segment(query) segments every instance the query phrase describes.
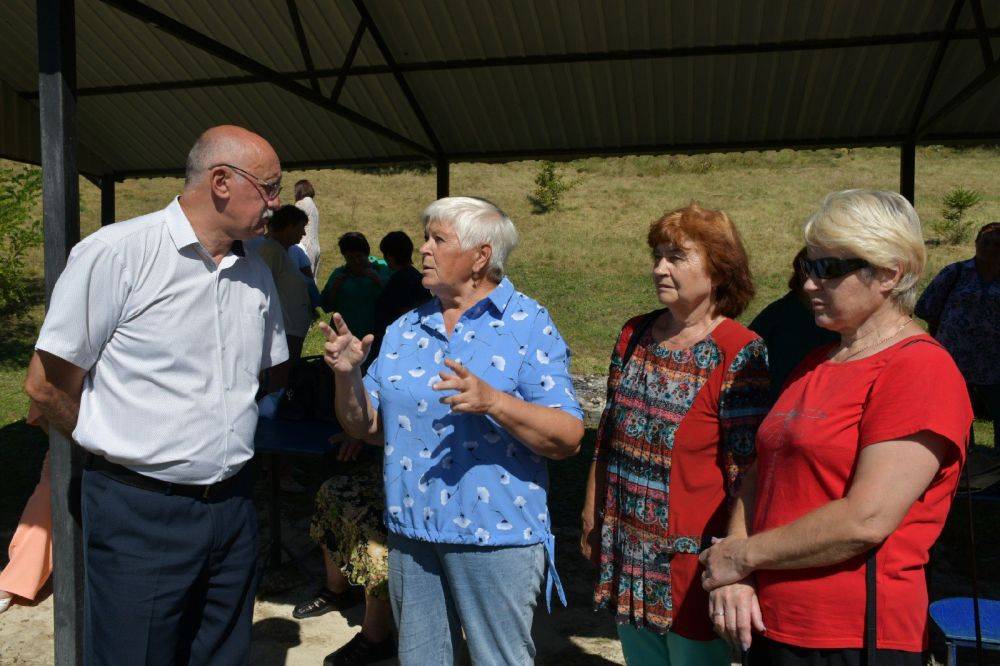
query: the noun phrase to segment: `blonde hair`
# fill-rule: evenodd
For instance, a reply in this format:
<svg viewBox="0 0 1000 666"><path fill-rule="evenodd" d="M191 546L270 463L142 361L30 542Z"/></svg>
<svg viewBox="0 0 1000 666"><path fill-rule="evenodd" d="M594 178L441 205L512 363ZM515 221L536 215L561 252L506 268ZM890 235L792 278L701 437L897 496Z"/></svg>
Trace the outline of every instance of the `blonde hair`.
<svg viewBox="0 0 1000 666"><path fill-rule="evenodd" d="M818 210L809 217L804 226L805 241L808 247L842 250L867 261L874 267L894 270L898 267L903 274L889 296L902 311L912 313L917 296L917 284L926 264L926 252L919 217L910 203L897 192L854 189L827 194Z"/></svg>

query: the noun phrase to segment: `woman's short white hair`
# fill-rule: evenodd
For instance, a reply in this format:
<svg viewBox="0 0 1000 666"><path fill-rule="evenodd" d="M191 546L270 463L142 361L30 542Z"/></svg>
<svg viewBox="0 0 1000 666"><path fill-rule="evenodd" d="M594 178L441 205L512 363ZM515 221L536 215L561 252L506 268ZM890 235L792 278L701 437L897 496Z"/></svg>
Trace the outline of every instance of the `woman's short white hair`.
<svg viewBox="0 0 1000 666"><path fill-rule="evenodd" d="M805 223L804 233L807 246L844 251L867 261L874 267L894 270L899 267L903 274L890 295L899 308L908 313L912 312L917 296L917 285L926 263L926 252L919 217L911 204L896 192L853 189L827 194L819 208Z"/></svg>
<svg viewBox="0 0 1000 666"><path fill-rule="evenodd" d="M424 228L433 221L450 223L454 229L462 249L467 250L483 245L490 245L492 253L486 277L492 281L498 282L503 278L505 261L518 242L518 233L512 221L498 206L484 199L473 197L448 197L434 201L423 212L421 217Z"/></svg>

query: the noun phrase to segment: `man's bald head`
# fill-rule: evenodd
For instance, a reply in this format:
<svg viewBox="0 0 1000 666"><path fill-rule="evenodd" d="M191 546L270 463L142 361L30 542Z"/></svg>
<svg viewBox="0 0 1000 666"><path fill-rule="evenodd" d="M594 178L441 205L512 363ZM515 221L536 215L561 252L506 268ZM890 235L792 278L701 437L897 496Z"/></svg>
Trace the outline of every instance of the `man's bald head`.
<svg viewBox="0 0 1000 666"><path fill-rule="evenodd" d="M191 188L211 166L227 163L253 170L254 166L265 162L272 157L277 158L274 150L264 138L246 129L232 125L221 125L206 130L197 140L187 156L185 179L185 188Z"/></svg>

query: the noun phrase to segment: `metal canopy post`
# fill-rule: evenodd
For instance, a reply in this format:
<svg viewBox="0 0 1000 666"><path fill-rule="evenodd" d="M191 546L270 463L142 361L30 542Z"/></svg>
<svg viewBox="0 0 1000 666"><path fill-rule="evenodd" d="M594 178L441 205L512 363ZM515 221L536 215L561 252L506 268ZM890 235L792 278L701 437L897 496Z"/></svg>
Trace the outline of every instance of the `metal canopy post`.
<svg viewBox="0 0 1000 666"><path fill-rule="evenodd" d="M913 205L915 205L915 143L911 142L906 142L901 146L900 161L900 179L899 192Z"/></svg>
<svg viewBox="0 0 1000 666"><path fill-rule="evenodd" d="M449 162L446 158L438 158L436 162L437 188L437 199L449 196L450 183Z"/></svg>
<svg viewBox="0 0 1000 666"><path fill-rule="evenodd" d="M115 174L105 174L100 179L101 207L101 226L106 226L115 223Z"/></svg>
<svg viewBox="0 0 1000 666"><path fill-rule="evenodd" d="M37 24L39 52L39 89L41 156L43 172L43 213L46 298L50 299L57 279L65 266L70 249L79 239L79 197L76 158L75 95L76 83L75 58L75 23L74 0L37 0ZM55 663L59 666L74 666L83 662L83 569L82 542L78 507L80 461L79 448L53 428L49 436L52 497L54 627Z"/></svg>

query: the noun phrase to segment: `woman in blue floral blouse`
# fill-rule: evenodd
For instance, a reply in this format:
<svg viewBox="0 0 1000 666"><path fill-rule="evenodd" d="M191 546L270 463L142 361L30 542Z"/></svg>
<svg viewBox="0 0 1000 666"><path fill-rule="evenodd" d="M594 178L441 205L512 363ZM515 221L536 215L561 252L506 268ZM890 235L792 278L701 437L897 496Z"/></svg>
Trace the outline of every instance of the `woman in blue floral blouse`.
<svg viewBox="0 0 1000 666"><path fill-rule="evenodd" d="M554 546L547 505L547 458L560 459L576 454L583 434L582 415L569 377L569 351L545 308L518 291L504 275L504 262L518 240L513 223L499 208L481 198L453 197L434 201L422 214L426 240L421 249L424 286L436 297L388 326L379 354L363 379L360 369L371 347L372 335L358 340L335 313L335 330L324 326L326 361L335 372L337 417L348 433L385 448L384 477L389 538L389 595L399 636L399 657L401 664L452 664L463 633L475 664L525 664L534 660L535 650L531 635L532 612L547 568L547 602L554 588L566 603L554 567Z"/></svg>

